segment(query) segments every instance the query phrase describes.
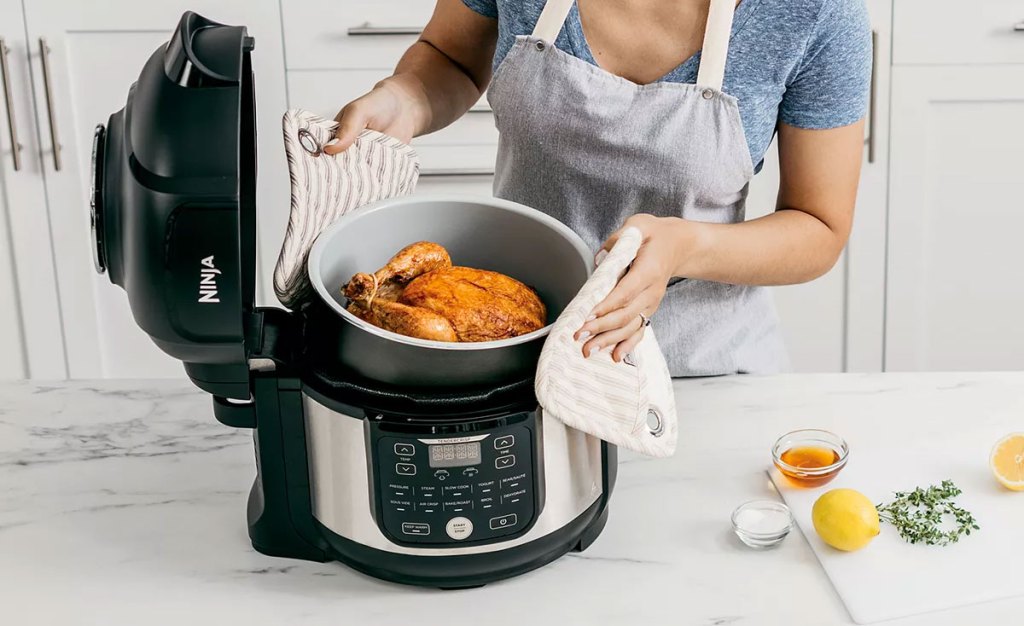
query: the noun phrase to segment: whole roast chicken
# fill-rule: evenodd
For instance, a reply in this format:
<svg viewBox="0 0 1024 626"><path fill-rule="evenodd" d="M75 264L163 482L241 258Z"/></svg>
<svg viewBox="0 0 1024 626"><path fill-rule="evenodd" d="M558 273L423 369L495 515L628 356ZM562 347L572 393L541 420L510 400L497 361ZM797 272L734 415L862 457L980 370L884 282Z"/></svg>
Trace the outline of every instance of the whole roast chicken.
<svg viewBox="0 0 1024 626"><path fill-rule="evenodd" d="M347 310L361 319L381 328L410 337L449 342L475 342L507 339L543 328L546 320L546 308L534 290L513 278L496 272L453 265L447 250L439 244L424 241L409 245L391 258L387 264L372 274L356 273L342 289L349 302Z"/></svg>

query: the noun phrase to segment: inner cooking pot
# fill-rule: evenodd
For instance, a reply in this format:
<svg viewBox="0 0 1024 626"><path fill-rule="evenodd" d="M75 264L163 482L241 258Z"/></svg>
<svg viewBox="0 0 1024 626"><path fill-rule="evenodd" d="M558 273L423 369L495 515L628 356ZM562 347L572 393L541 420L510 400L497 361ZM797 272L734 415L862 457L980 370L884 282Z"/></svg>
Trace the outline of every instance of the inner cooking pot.
<svg viewBox="0 0 1024 626"><path fill-rule="evenodd" d="M550 325L580 290L592 271L593 257L583 240L564 224L538 211L512 202L493 198L418 196L380 201L345 216L317 237L307 260L310 283L329 308L341 319L336 338L337 354L343 365L363 376L386 383L411 387L457 387L490 385L531 376ZM403 336L374 326L347 312L342 288L356 272L374 272L403 247L419 241L431 241L446 247L454 264L504 273L535 289L547 308L547 325L539 331L500 341L455 343L433 341Z"/></svg>

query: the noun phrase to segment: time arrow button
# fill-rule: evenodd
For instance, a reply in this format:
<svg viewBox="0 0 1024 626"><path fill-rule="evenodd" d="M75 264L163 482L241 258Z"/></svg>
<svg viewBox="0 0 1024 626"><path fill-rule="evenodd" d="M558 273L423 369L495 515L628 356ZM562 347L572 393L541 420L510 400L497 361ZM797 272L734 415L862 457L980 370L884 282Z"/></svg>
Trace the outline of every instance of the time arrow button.
<svg viewBox="0 0 1024 626"><path fill-rule="evenodd" d="M495 467L498 469L506 469L515 466L515 455L506 455L500 456L495 459Z"/></svg>

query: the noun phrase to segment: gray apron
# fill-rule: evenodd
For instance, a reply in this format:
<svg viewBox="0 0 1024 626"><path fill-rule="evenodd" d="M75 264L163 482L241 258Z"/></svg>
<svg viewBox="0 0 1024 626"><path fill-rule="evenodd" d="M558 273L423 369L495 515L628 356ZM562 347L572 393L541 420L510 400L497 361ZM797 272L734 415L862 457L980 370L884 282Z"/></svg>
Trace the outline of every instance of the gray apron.
<svg viewBox="0 0 1024 626"><path fill-rule="evenodd" d="M753 169L735 98L721 92L735 0L712 0L696 84L658 82L640 86L566 53L553 45L574 0L548 0L532 36L520 36L495 72L488 94L500 135L494 186L495 195L541 210L573 228L594 251L629 217L640 212L704 222L733 223L744 221L746 196ZM687 279L673 281L651 322L674 377L737 373L770 373L787 369L788 363L771 294L766 288Z"/></svg>

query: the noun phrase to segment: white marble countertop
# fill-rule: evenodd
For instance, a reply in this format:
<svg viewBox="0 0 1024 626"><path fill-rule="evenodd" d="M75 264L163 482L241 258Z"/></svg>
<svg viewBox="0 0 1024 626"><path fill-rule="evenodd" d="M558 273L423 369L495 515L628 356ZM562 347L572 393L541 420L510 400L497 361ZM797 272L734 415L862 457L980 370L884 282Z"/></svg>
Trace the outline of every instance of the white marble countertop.
<svg viewBox="0 0 1024 626"><path fill-rule="evenodd" d="M843 433L855 454L859 442L881 437L895 440L931 437L946 429L990 429L993 437L1021 427L1024 410L1024 373L982 374L795 375L776 377L731 377L678 382L682 445L673 459L655 460L624 455L607 528L593 547L524 576L474 590L445 592L392 585L363 576L336 563L320 564L267 557L252 551L245 530L245 499L255 471L249 433L221 426L212 417L209 397L182 381L118 381L55 383L0 383L0 622L11 624L168 624L172 623L433 625L438 624L624 624L825 626L852 623L801 534L794 532L780 548L762 553L745 548L731 533L728 515L739 502L754 498L777 498L765 475L771 442L786 430L813 425ZM892 622L901 626L941 626L1014 623L1024 612L1024 597Z"/></svg>

